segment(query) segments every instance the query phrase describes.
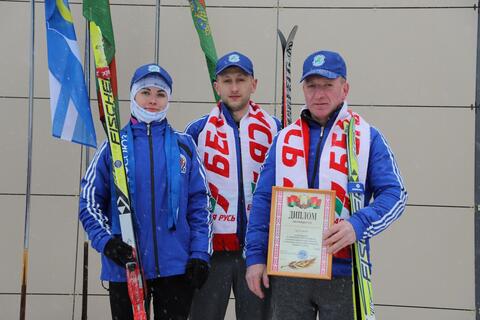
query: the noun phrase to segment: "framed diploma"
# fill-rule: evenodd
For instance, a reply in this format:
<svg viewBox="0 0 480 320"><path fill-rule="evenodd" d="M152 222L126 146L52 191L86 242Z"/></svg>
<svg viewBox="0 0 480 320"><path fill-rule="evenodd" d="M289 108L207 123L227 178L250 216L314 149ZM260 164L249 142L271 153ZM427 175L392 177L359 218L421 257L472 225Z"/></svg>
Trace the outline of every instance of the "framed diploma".
<svg viewBox="0 0 480 320"><path fill-rule="evenodd" d="M272 190L272 200L270 222L267 268L267 274L272 275L307 278L331 279L332 254L327 254L327 250L323 243L323 234L334 223L335 205L335 191L328 190L306 189L288 188L274 186Z"/></svg>

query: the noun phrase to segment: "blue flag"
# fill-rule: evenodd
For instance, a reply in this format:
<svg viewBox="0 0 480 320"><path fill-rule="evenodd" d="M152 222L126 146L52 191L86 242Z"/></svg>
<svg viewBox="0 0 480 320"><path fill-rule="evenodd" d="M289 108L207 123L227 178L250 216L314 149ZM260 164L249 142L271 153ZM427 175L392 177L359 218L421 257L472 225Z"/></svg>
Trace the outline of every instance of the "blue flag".
<svg viewBox="0 0 480 320"><path fill-rule="evenodd" d="M67 0L45 0L45 7L46 26L50 92L50 100L52 124L52 136L88 146L96 147L96 137L90 107L79 51L71 14Z"/></svg>

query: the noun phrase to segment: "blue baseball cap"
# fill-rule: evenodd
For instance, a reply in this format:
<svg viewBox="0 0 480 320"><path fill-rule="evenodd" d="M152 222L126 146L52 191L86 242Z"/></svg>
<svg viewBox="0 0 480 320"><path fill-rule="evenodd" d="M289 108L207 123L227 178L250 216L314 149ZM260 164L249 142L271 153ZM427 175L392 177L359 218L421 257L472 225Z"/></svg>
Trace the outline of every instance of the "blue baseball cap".
<svg viewBox="0 0 480 320"><path fill-rule="evenodd" d="M217 75L226 69L233 66L238 67L253 77L254 74L252 61L246 56L238 52L234 51L223 56L217 61L216 65L215 74Z"/></svg>
<svg viewBox="0 0 480 320"><path fill-rule="evenodd" d="M131 89L133 84L143 78L150 75L155 74L161 77L169 87L172 92L172 83L173 85L172 79L168 72L157 64L146 64L141 66L135 71L135 72L131 80L130 89Z"/></svg>
<svg viewBox="0 0 480 320"><path fill-rule="evenodd" d="M314 75L318 75L326 78L333 79L340 77L346 78L347 73L346 66L345 62L339 53L331 51L317 51L308 56L305 60L303 66L303 73L300 82L309 76Z"/></svg>

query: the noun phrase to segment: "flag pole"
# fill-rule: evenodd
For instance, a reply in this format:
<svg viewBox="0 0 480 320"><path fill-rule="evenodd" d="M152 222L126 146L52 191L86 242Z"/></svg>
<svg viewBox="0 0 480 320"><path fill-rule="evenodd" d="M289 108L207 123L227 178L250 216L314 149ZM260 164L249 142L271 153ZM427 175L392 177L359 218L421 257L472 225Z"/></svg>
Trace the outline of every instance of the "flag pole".
<svg viewBox="0 0 480 320"><path fill-rule="evenodd" d="M28 139L27 162L27 177L26 186L25 209L24 238L23 260L21 292L20 311L19 316L20 320L25 320L26 304L26 295L27 283L29 236L30 228L30 209L31 187L31 173L32 155L33 133L33 112L34 78L34 60L35 52L34 48L35 34L35 0L31 0L31 22L30 47L29 78L29 97L28 104L29 108L28 129Z"/></svg>
<svg viewBox="0 0 480 320"><path fill-rule="evenodd" d="M83 258L83 267L82 290L82 305L81 320L87 320L88 310L88 260L89 246L88 237L86 231L84 231ZM84 67L85 77L87 89L87 93L90 103L90 84L90 75L90 27L89 22L90 21L86 20L85 35L85 48ZM83 147L85 151L85 173L86 173L90 160L90 148L87 146Z"/></svg>
<svg viewBox="0 0 480 320"><path fill-rule="evenodd" d="M156 10L155 29L155 63L159 65L159 59L160 39L160 14L161 0L157 0L156 3Z"/></svg>

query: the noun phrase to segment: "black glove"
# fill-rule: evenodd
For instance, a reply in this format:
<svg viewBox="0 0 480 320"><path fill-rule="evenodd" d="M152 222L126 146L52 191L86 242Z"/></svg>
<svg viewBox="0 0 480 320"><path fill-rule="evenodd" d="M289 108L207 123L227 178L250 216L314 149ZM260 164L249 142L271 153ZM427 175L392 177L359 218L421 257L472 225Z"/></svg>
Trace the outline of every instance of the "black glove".
<svg viewBox="0 0 480 320"><path fill-rule="evenodd" d="M186 268L186 278L190 283L193 288L200 289L203 285L207 279L209 271L209 266L206 261L199 259L193 258L188 261Z"/></svg>
<svg viewBox="0 0 480 320"><path fill-rule="evenodd" d="M133 248L121 240L120 238L115 237L110 239L105 246L104 251L105 256L106 256L122 267L125 267L128 262L134 262L135 260L133 257Z"/></svg>

